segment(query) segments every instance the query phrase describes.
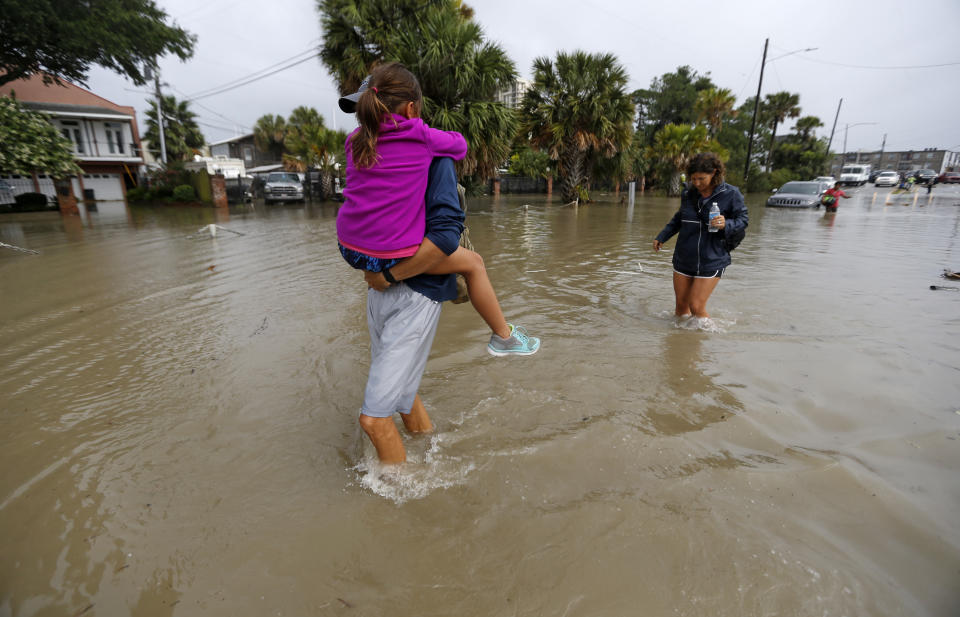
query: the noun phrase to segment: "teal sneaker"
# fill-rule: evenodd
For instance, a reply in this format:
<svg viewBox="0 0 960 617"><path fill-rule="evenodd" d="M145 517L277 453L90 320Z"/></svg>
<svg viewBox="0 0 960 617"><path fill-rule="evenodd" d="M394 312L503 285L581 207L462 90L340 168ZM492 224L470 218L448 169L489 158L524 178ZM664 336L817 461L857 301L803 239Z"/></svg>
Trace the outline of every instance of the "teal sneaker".
<svg viewBox="0 0 960 617"><path fill-rule="evenodd" d="M488 346L488 351L491 355L498 356L525 355L531 355L537 352L540 346L540 339L535 337L528 336L525 329L519 326L515 326L508 324L511 330L511 336L505 339L495 334L492 334Z"/></svg>

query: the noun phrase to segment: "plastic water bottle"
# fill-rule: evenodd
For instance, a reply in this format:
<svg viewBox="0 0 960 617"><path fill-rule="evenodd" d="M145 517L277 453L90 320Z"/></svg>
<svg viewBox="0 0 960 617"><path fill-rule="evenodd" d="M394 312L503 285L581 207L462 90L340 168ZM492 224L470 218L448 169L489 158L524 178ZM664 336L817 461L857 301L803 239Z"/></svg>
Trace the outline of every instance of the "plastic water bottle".
<svg viewBox="0 0 960 617"><path fill-rule="evenodd" d="M720 215L720 211L717 203L715 201L711 206L709 213L709 221L711 222L715 217ZM719 231L719 229L711 225L707 228L711 233Z"/></svg>

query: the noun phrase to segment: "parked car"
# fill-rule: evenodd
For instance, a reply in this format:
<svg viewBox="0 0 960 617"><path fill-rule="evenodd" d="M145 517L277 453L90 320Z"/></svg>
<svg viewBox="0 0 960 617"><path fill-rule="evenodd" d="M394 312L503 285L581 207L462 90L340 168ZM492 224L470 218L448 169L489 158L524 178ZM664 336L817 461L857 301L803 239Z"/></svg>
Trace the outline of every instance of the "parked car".
<svg viewBox="0 0 960 617"><path fill-rule="evenodd" d="M943 172L938 178L938 183L960 183L960 172Z"/></svg>
<svg viewBox="0 0 960 617"><path fill-rule="evenodd" d="M303 185L298 174L290 172L271 172L267 177L263 189L263 195L265 203L268 204L278 201L304 201L304 190Z"/></svg>
<svg viewBox="0 0 960 617"><path fill-rule="evenodd" d="M15 203L15 198L12 186L6 181L0 178L0 205L10 205Z"/></svg>
<svg viewBox="0 0 960 617"><path fill-rule="evenodd" d="M897 186L900 182L901 178L899 173L895 171L891 171L887 170L880 173L875 179L875 186L879 187L882 186Z"/></svg>
<svg viewBox="0 0 960 617"><path fill-rule="evenodd" d="M937 174L935 170L931 169L919 169L911 173L915 179L917 184L925 184L931 180L936 180Z"/></svg>
<svg viewBox="0 0 960 617"><path fill-rule="evenodd" d="M825 192L824 183L817 181L792 181L786 183L767 200L766 206L775 207L808 208L819 208L821 195Z"/></svg>
<svg viewBox="0 0 960 617"><path fill-rule="evenodd" d="M878 169L874 169L870 174L867 182L874 183L876 179L884 170Z"/></svg>
<svg viewBox="0 0 960 617"><path fill-rule="evenodd" d="M834 188L837 182L835 178L831 176L822 176L815 178L815 181L821 182L827 185L826 188Z"/></svg>

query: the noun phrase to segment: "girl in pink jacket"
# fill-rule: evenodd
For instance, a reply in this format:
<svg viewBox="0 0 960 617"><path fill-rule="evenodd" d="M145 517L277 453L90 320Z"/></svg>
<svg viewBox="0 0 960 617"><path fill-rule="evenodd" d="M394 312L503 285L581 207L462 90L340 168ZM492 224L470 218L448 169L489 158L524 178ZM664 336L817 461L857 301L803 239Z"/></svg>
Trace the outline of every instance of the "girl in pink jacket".
<svg viewBox="0 0 960 617"><path fill-rule="evenodd" d="M398 62L377 66L356 93L340 98L340 107L346 112L356 112L359 127L348 138L346 144L346 184L343 204L337 215L337 231L340 250L345 260L355 268L381 273L389 284L401 283L390 272L402 259L413 256L425 238L425 197L429 166L435 157L449 157L461 161L467 153L467 143L460 133L429 128L421 119L422 95L417 78ZM496 356L532 354L539 350L540 339L528 336L523 328L506 322L480 255L462 246L426 270L428 274L462 274L466 280L471 303L493 331L487 351Z"/></svg>

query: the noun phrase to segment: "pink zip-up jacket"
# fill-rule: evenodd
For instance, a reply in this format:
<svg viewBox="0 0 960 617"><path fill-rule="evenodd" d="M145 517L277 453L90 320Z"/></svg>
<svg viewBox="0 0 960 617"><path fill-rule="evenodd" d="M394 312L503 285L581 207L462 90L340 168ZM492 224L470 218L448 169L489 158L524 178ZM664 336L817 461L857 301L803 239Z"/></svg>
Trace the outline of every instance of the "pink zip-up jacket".
<svg viewBox="0 0 960 617"><path fill-rule="evenodd" d="M382 122L377 143L377 161L371 168L359 168L354 165L350 140L359 130L352 132L346 143L346 185L343 192L344 202L337 214L337 232L339 242L348 248L377 257L401 257L414 255L425 234L425 196L429 166L434 158L445 156L461 161L467 153L467 144L461 133L430 128L419 118L408 119L392 113L392 119Z"/></svg>

